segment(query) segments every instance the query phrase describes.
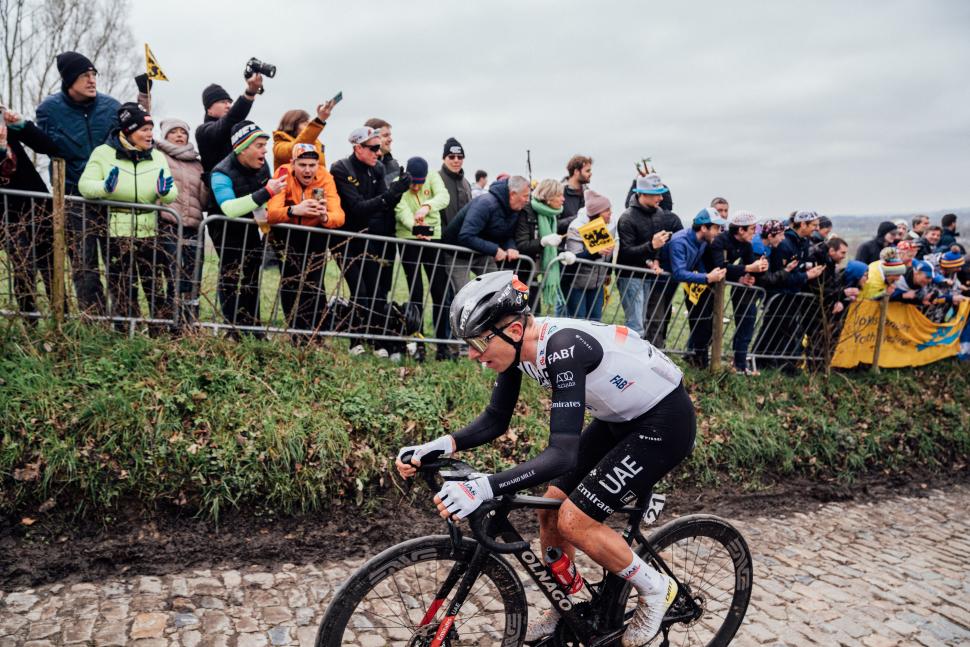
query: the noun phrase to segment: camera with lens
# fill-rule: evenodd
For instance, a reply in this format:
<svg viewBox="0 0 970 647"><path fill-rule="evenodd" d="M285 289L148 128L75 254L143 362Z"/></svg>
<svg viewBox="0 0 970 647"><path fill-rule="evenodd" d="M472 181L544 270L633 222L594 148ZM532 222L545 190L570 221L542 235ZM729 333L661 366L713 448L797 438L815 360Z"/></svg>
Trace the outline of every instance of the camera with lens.
<svg viewBox="0 0 970 647"><path fill-rule="evenodd" d="M244 78L248 79L255 74L259 74L271 78L275 77L277 66L261 61L253 56L247 61L244 74Z"/></svg>

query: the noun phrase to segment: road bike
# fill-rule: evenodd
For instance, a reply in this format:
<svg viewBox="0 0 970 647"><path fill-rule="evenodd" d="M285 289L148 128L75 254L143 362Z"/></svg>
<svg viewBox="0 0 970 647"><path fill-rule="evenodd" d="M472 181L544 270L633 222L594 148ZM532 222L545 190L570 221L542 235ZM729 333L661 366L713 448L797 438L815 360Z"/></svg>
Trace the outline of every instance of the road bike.
<svg viewBox="0 0 970 647"><path fill-rule="evenodd" d="M458 525L448 520L448 535L417 538L393 546L365 563L337 592L319 628L316 647L360 646L429 647L522 646L531 610L522 580L506 556L514 556L523 571L561 616L554 633L530 644L536 647L596 647L619 644L626 624L632 617L637 597L627 581L602 569L597 573L583 572L586 582L583 590L572 596L559 584L542 559L519 534L508 517L513 510L557 510L561 500L516 494L489 500L467 518L473 537L463 536ZM661 633L649 645L727 646L743 621L750 597L752 584L752 560L744 537L727 522L713 515L688 515L666 523L644 538L640 527L657 521L666 497L653 493L645 505L630 505L616 511L630 519L622 536L643 559L676 580L680 590L662 623ZM441 458L417 470L434 492L438 490L439 480L467 480L475 470L461 461Z"/></svg>

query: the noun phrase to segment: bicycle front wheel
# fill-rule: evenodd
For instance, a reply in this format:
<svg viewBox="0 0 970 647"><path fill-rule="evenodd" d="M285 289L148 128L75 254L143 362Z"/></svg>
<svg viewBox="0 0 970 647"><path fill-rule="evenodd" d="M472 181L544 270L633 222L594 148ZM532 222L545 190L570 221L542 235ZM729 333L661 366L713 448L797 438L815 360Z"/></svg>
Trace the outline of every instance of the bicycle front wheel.
<svg viewBox="0 0 970 647"><path fill-rule="evenodd" d="M328 609L318 632L316 647L358 646L424 647L431 644L457 587L457 576L464 571L478 544L466 537L457 552L447 536L435 536L408 541L388 549L368 562L341 587ZM523 587L516 573L504 559L494 553L486 558L480 575L473 585L443 644L447 647L483 647L488 646L517 647L522 644L526 628L527 606Z"/></svg>
<svg viewBox="0 0 970 647"><path fill-rule="evenodd" d="M740 627L750 600L752 583L753 565L748 547L742 535L726 521L711 515L690 515L672 521L655 530L647 540L682 585L681 593L667 614L667 618L688 616L691 608L685 596L690 596L701 612L690 621L673 622L670 626L670 644L694 647L727 647ZM621 599L626 599L626 619L628 620L636 603L636 593L627 587ZM641 549L640 556L649 561L649 553ZM654 567L661 570L655 562Z"/></svg>

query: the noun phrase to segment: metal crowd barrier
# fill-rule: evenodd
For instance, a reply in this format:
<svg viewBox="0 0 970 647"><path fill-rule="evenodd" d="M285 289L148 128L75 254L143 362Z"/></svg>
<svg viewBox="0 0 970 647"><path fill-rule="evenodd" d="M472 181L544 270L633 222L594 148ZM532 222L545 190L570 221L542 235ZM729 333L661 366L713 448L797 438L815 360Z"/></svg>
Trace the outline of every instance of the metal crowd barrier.
<svg viewBox="0 0 970 647"><path fill-rule="evenodd" d="M715 312L714 286L688 291L667 273L578 258L574 264L561 266L559 297L555 304L544 304L543 313L626 325L666 353L684 355L694 364L707 365L715 328L720 324L723 342L721 356L741 369L824 361L829 355L832 335L820 340L819 331L830 330L831 321L822 316L816 295L806 293L788 294L766 292L765 288L726 282L722 311Z"/></svg>
<svg viewBox="0 0 970 647"><path fill-rule="evenodd" d="M2 213L3 262L0 267L6 290L0 313L34 319L42 316L41 304L50 307L55 254L66 252L72 280L64 285L73 285L73 298L70 290L65 290L65 309L68 315L113 322L116 327L133 332L139 322L157 326L177 326L179 322L178 298L167 288L170 282L181 275L182 239L182 217L176 210L168 206L90 200L77 196L65 196L65 250L55 250L51 194L1 189ZM156 235L143 238L111 235L110 214L129 215L132 226L138 213L154 212L158 223ZM161 214L168 214L175 222L162 226ZM38 279L44 282L44 295L37 290Z"/></svg>
<svg viewBox="0 0 970 647"><path fill-rule="evenodd" d="M530 281L535 273L534 262L528 258L500 265L465 248L427 241L395 238L340 230L292 225L262 226L252 219L208 216L200 226L199 241L208 235L220 269L200 277L194 299L199 299L201 311L198 322L201 327L256 334L287 333L300 338L323 336L351 338L352 344L363 342L405 342L417 340L437 344L461 344L451 337L447 314L455 292L476 274L500 267L516 270L524 281ZM204 250L200 243L197 259L200 263Z"/></svg>

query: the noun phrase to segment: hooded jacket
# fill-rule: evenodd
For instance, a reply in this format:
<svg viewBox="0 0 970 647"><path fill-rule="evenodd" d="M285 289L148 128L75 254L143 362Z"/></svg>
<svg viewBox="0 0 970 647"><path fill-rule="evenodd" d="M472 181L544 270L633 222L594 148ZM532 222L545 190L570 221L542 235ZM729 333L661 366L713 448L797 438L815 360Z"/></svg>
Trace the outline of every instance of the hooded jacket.
<svg viewBox="0 0 970 647"><path fill-rule="evenodd" d="M682 229L673 235L669 241L661 250L660 259L662 269L671 274L674 281L707 284L707 272L703 260L703 256L707 246L706 242L697 238L697 233L691 229Z"/></svg>
<svg viewBox="0 0 970 647"><path fill-rule="evenodd" d="M793 229L789 228L784 231L784 238L772 251L769 257L769 274L773 274L778 277L784 276L785 280L783 284L769 287L778 288L783 292L794 293L799 292L806 285L807 279L805 263L811 261L811 239L799 236ZM781 271L793 260L798 260L798 266L786 275L776 274Z"/></svg>
<svg viewBox="0 0 970 647"><path fill-rule="evenodd" d="M271 197L267 205L267 219L270 224L287 224L317 226L333 229L342 227L345 221L345 216L333 177L322 164L318 166L316 174L310 184L304 187L293 174L291 164L286 164L277 169L276 177L286 176L286 185L283 191ZM314 225L297 215L289 216L287 211L290 207L300 204L304 199L312 198L314 189L323 189L327 213L327 221L319 225Z"/></svg>
<svg viewBox="0 0 970 647"><path fill-rule="evenodd" d="M479 197L469 204L458 235L458 244L488 256L494 256L499 248L506 249L517 249L515 238L515 229L522 211L512 211L509 202L509 192L507 179L492 183L487 194Z"/></svg>
<svg viewBox="0 0 970 647"><path fill-rule="evenodd" d="M37 108L37 126L48 135L57 147L57 155L66 160L66 193L77 196L79 190L78 185L87 163L95 148L105 143L111 131L118 126L117 113L121 104L113 97L99 92L91 102L77 103L66 92L61 91L46 98Z"/></svg>
<svg viewBox="0 0 970 647"><path fill-rule="evenodd" d="M178 186L174 184L166 196L158 196L157 183L160 171L168 178L171 173L164 155L155 148L145 151L128 150L120 144L119 131L115 129L108 142L94 149L79 181L78 188L84 197L92 199L108 199L116 201L146 204L170 204L178 198ZM109 232L111 237L131 237L142 238L154 236L157 230L157 211L134 211L112 207L109 214ZM114 166L119 169L118 181L114 191L109 194L103 183Z"/></svg>
<svg viewBox="0 0 970 647"><path fill-rule="evenodd" d="M860 245L857 251L855 260L868 264L878 260L880 251L886 246L884 239L885 235L897 228L892 222L885 221L881 223L878 228L876 237Z"/></svg>
<svg viewBox="0 0 970 647"><path fill-rule="evenodd" d="M433 239L440 239L442 235L441 211L449 206L451 198L444 182L438 174L432 172L427 175L426 181L416 193L410 190L405 192L395 208L396 228L396 234L398 238L412 239L416 238L411 232L414 225L414 213L424 205L430 206L430 211L425 217L425 224L434 228Z"/></svg>
<svg viewBox="0 0 970 647"><path fill-rule="evenodd" d="M291 162L293 145L297 143L308 143L314 146L319 156L320 167L326 167L325 148L318 138L325 127L325 123L315 117L294 137L281 130L273 131L273 143L274 171Z"/></svg>

